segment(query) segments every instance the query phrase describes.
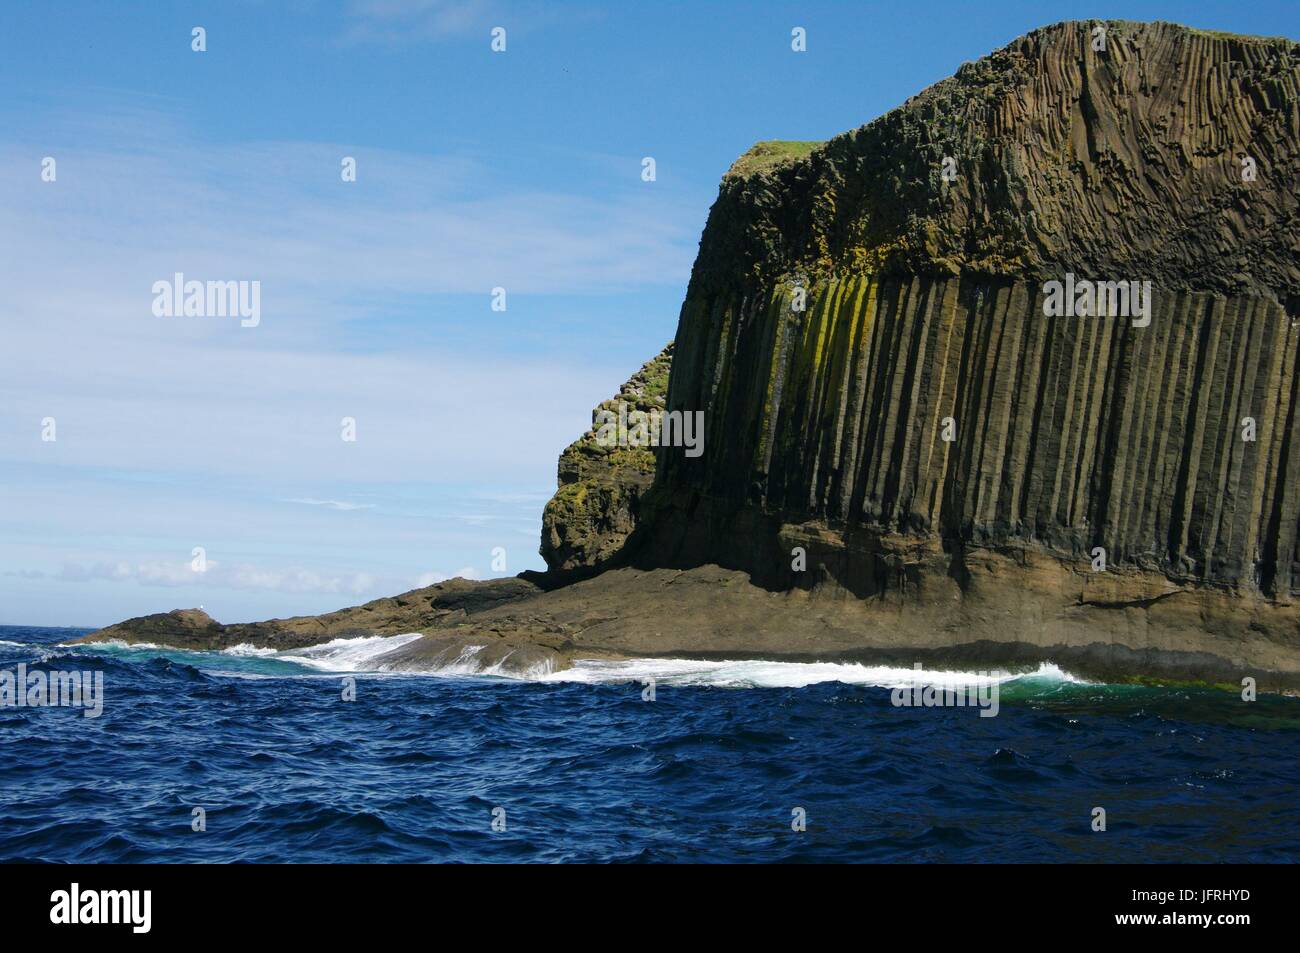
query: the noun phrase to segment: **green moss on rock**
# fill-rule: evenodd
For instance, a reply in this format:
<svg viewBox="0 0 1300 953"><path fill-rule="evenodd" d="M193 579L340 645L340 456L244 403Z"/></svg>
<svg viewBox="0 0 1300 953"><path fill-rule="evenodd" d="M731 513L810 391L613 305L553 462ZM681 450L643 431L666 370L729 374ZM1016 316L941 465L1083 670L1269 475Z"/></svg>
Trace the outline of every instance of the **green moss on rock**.
<svg viewBox="0 0 1300 953"><path fill-rule="evenodd" d="M619 551L638 521L641 499L655 479L655 454L650 448L600 446L596 437L596 415L605 410L618 414L620 402L626 403L628 413L638 410L646 413L664 410L673 348L671 342L660 354L647 363L622 386L618 394L593 409L593 426L561 454L558 467L558 490L544 510L540 551L550 570L566 572L595 568Z"/></svg>

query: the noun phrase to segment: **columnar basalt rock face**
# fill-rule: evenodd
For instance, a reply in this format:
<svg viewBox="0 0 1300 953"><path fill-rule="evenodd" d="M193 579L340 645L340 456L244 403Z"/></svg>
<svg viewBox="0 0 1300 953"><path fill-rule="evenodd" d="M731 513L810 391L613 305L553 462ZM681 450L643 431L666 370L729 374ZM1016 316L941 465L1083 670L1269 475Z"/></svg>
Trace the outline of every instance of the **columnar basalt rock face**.
<svg viewBox="0 0 1300 953"><path fill-rule="evenodd" d="M786 292L722 319L741 328L735 341L718 341L711 372L693 376L679 357L680 379L673 400L706 409L706 454L697 462L665 453L666 483L739 505L751 504L791 522L813 520L995 544L1029 538L1075 556L1103 546L1110 561L1162 571L1171 578L1245 585L1283 596L1300 584L1295 537L1300 511L1300 440L1295 413L1299 330L1280 305L1267 299L1172 291L1156 294L1148 328L1111 318L1043 317L1036 288L1028 282L882 276L835 279L817 288L807 312L792 312ZM1246 417L1255 419L1255 440L1243 439Z"/></svg>
<svg viewBox="0 0 1300 953"><path fill-rule="evenodd" d="M558 490L544 509L540 552L552 573L579 573L593 569L620 551L639 520L641 498L654 481L655 457L650 447L626 446L602 446L597 439L595 419L603 410L619 416L621 404L626 414L661 412L664 408L673 347L671 343L621 387L618 395L594 408L593 428L563 451L558 464Z"/></svg>
<svg viewBox="0 0 1300 953"><path fill-rule="evenodd" d="M1208 35L1172 24L1066 23L1036 31L924 92L893 112L802 157L725 179L707 226L679 324L668 407L705 410L705 454L696 460L663 450L645 560L712 560L750 570L784 586L808 584L788 571L788 527L815 522L870 565L832 570L853 591L877 593L908 563L907 548L937 537L948 561L929 566L962 582L972 547L1048 553L1071 573L1102 546L1111 569L1157 574L1178 585L1210 585L1284 602L1300 593L1300 416L1297 412L1300 280L1300 45L1287 40ZM1068 273L1091 280L1152 282L1150 324L1115 317L1045 317L1043 287ZM797 285L806 289L806 309L794 308ZM1104 29L1105 51L1093 49L1096 26Z"/></svg>

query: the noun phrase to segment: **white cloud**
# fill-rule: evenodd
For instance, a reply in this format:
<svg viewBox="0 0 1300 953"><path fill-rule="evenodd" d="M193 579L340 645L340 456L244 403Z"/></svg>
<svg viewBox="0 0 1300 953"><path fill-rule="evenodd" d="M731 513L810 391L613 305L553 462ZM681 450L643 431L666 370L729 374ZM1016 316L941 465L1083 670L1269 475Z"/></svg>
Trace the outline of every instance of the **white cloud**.
<svg viewBox="0 0 1300 953"><path fill-rule="evenodd" d="M360 504L334 500L323 500L308 498L297 498L286 501L288 502L316 506L322 506L332 510L347 511L375 508L375 504Z"/></svg>
<svg viewBox="0 0 1300 953"><path fill-rule="evenodd" d="M469 580L478 580L482 578L477 569L471 566L466 566L448 575L436 572L424 572L416 578L414 588L423 588L440 583L452 578L461 578Z"/></svg>
<svg viewBox="0 0 1300 953"><path fill-rule="evenodd" d="M630 292L677 297L691 266L699 210L683 214L666 191L596 183L573 195L533 172L513 186L473 157L411 155L346 144L205 142L158 109L115 108L93 116L41 117L42 141L0 144L0 560L0 604L31 619L51 619L43 605L80 579L99 604L158 611L195 581L187 565L154 558L188 553L195 544L238 556L210 569L200 586L223 587L230 617L316 611L407 588L417 566L479 559L513 532L512 513L539 513L554 481L556 455L590 424L590 412L638 363L610 356L607 340L658 315L628 312ZM256 329L221 319L165 319L152 315L152 284L179 271L196 280L260 280L262 321ZM607 326L565 314L576 296L593 302L586 314L610 314ZM490 312L489 291L499 284L509 289L509 311ZM338 179L343 154L359 158L357 183ZM41 182L39 157L58 159L58 181ZM321 518L317 510L358 513L368 532L359 540L354 518ZM57 419L57 442L41 441L41 420ZM343 417L356 418L356 442L339 439ZM670 336L676 306L663 308L664 341ZM537 320L560 313L556 328Z"/></svg>
<svg viewBox="0 0 1300 953"><path fill-rule="evenodd" d="M505 186L475 161L308 143L200 144L165 115L137 111L94 131L113 140L72 149L54 144L0 147L0 287L6 288L0 373L0 458L24 462L269 475L297 479L322 472L342 480L420 479L492 483L523 466L538 474L553 470L555 455L589 424L589 409L619 378L603 365L600 336L583 335L581 350L556 348L551 357L509 343L514 332L539 333L518 314L553 295L586 295L680 286L688 273L694 239L664 196L617 188L605 199ZM152 284L179 271L196 280L260 280L262 319L255 329L221 318L158 318L151 313ZM58 182L41 183L33 158L50 150L60 158ZM338 181L339 156L357 154L360 180L350 185ZM38 424L47 415L58 420L58 444L40 442ZM505 314L489 310L490 288L506 286L510 304ZM341 442L338 426L345 415L357 418L357 442Z"/></svg>
<svg viewBox="0 0 1300 953"><path fill-rule="evenodd" d="M98 562L88 564L66 563L55 578L66 582L109 581L134 583L144 586L167 587L203 587L263 590L291 593L343 593L359 595L375 590L379 582L372 574L364 572L344 573L327 573L299 567L281 568L261 567L245 563L228 565L209 559L205 572L196 572L188 561Z"/></svg>

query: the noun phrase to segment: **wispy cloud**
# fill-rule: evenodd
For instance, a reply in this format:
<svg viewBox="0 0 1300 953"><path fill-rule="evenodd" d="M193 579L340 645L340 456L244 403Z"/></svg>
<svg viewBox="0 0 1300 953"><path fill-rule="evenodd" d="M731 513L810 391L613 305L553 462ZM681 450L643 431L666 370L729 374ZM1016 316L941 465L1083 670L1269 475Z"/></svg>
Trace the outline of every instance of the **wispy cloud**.
<svg viewBox="0 0 1300 953"><path fill-rule="evenodd" d="M494 11L500 11L503 5L482 0L354 0L349 4L348 13L353 22L351 37L357 39L433 38L462 35L481 25L484 17Z"/></svg>
<svg viewBox="0 0 1300 953"><path fill-rule="evenodd" d="M219 145L196 142L168 113L128 112L113 141L64 148L52 143L0 148L0 285L7 290L0 364L0 458L100 466L377 479L417 473L424 479L493 479L525 459L545 473L610 385L598 345L558 366L554 356L488 352L491 342L532 330L514 316L533 297L600 294L634 287L679 285L689 270L691 238L663 202L635 191L602 199L506 186L472 159L423 157L306 143ZM179 272L199 280L260 280L263 319L256 329L218 318L159 318L152 313L152 284ZM38 157L50 150L60 158L57 183L40 182ZM339 182L339 159L356 153L361 165L357 184ZM41 443L33 425L48 415L58 419L59 443ZM511 309L499 314L488 307L492 287L506 287ZM345 415L357 420L357 442L340 443L338 426ZM469 347L437 343L470 337ZM394 313L421 317L395 323Z"/></svg>
<svg viewBox="0 0 1300 953"><path fill-rule="evenodd" d="M165 330L150 312L152 283L180 271L195 279L257 279L263 289L263 335L320 343L343 322L382 316L400 295L477 295L486 319L491 288L504 287L513 296L602 293L641 286L679 286L689 271L693 237L682 225L683 217L660 193L612 188L602 198L596 186L583 196L508 184L487 165L466 157L419 157L348 144L280 143L217 145L195 140L166 113L157 113L153 127L132 115L125 133L141 124L157 146L148 152L103 142L68 147L49 142L0 150L0 274L13 294L7 304L18 315L40 310L85 334L98 325L113 336L222 341L228 328L219 321L179 323ZM42 183L37 174L39 156L51 153L59 160L57 183ZM347 155L359 162L356 183L340 182L340 162Z"/></svg>
<svg viewBox="0 0 1300 953"><path fill-rule="evenodd" d="M131 582L146 586L175 587L201 587L266 590L289 593L346 593L360 596L374 590L378 580L369 573L325 573L300 567L284 568L268 568L244 563L227 565L210 559L204 572L196 572L188 562L175 561L66 563L56 577L59 581L70 582L104 581Z"/></svg>
<svg viewBox="0 0 1300 953"><path fill-rule="evenodd" d="M63 598L64 583L81 580L102 606L172 608L159 591L196 585L187 563L155 559L199 546L242 555L211 566L198 585L227 589L233 616L315 610L407 588L420 565L456 566L509 542L512 566L537 557L496 514L540 513L559 451L590 424L590 411L638 362L614 359L587 322L542 323L577 300L593 314L608 300L612 335L630 323L624 302L651 289L675 296L689 271L696 225L660 191L601 186L603 171L581 195L535 178L518 179L470 155L425 156L338 144L206 141L155 101L83 122L49 119L46 140L0 144L0 333L0 543L0 605L29 607ZM263 319L256 329L213 318L161 318L152 314L152 284L179 271L196 280L260 280ZM358 551L349 518L322 519L317 511L352 512L375 524L369 546ZM343 155L359 159L357 183L339 180ZM489 292L500 285L509 293L509 311L492 312ZM58 158L57 182L40 181L43 155ZM57 441L42 441L42 420L57 420ZM340 439L343 418L355 420L355 441Z"/></svg>
<svg viewBox="0 0 1300 953"><path fill-rule="evenodd" d="M405 44L453 39L481 33L486 44L489 29L498 25L521 31L538 28L557 21L571 22L593 16L592 12L571 2L560 4L537 2L493 0L353 0L348 9L349 24L342 40L346 43L372 43Z"/></svg>
<svg viewBox="0 0 1300 953"><path fill-rule="evenodd" d="M369 509L375 508L375 504L362 504L333 500L323 500L306 498L289 499L288 502L313 506L321 506L332 510L347 511Z"/></svg>

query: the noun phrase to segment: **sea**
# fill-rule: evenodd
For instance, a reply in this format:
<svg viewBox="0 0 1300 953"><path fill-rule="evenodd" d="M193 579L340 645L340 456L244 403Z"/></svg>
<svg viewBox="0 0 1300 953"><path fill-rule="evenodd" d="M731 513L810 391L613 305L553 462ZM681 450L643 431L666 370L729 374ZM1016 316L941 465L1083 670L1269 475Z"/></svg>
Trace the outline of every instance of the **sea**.
<svg viewBox="0 0 1300 953"><path fill-rule="evenodd" d="M0 861L65 862L1288 862L1300 855L1300 699L1206 688L1098 684L1047 664L1027 673L984 675L997 683L997 715L975 706L899 706L899 688L918 677L912 670L855 665L665 659L579 662L570 670L509 677L463 664L421 674L381 672L376 659L412 636L343 640L290 653L239 647L219 653L135 645L68 646L84 629L0 626L0 672L76 673L102 687L102 707L0 706ZM929 673L939 683L960 682L964 673Z"/></svg>

